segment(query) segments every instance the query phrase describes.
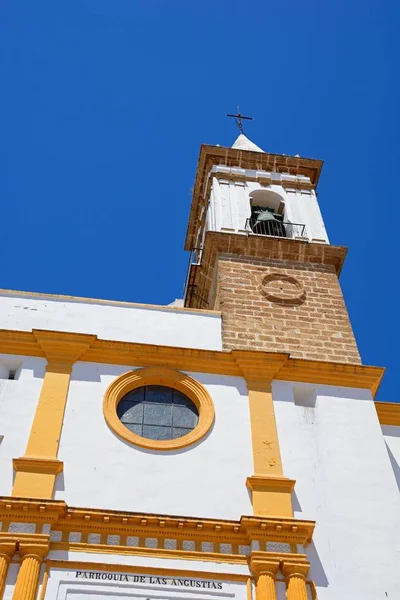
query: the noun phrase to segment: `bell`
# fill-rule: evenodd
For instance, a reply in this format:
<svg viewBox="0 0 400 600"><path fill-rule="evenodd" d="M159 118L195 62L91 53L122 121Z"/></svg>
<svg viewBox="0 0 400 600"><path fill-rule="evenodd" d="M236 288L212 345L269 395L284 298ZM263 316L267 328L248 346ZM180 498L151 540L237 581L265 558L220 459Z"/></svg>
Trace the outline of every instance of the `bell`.
<svg viewBox="0 0 400 600"><path fill-rule="evenodd" d="M257 215L256 219L258 222L263 221L278 221L278 219L276 219L275 214L268 210L264 210Z"/></svg>
<svg viewBox="0 0 400 600"><path fill-rule="evenodd" d="M253 233L261 235L265 235L282 237L286 237L286 234L284 226L282 222L283 218L281 215L275 214L272 210L265 207L257 206L252 206L252 214L250 222Z"/></svg>

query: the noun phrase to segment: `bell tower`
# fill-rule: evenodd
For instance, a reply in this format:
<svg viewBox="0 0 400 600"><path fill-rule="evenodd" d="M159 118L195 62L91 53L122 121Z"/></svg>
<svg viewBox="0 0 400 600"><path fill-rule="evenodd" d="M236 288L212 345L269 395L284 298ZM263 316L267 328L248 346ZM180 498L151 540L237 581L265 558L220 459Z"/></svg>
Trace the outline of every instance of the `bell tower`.
<svg viewBox="0 0 400 600"><path fill-rule="evenodd" d="M294 358L361 364L360 357L338 279L346 254L347 248L330 245L318 204L316 189L323 164L321 160L266 153L241 133L231 148L201 145L185 246L191 255L185 290L185 306L221 310L223 323L223 349L249 349L289 353Z"/></svg>

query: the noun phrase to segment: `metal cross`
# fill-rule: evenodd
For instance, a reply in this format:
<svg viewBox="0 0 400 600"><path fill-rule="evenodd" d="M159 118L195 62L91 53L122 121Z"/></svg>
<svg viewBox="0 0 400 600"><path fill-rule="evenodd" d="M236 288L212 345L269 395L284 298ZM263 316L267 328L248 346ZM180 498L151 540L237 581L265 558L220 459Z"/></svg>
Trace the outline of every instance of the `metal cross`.
<svg viewBox="0 0 400 600"><path fill-rule="evenodd" d="M253 118L252 117L248 117L240 114L239 106L237 106L237 114L227 114L226 116L234 118L237 126L238 126L240 133L244 134L243 129L242 120L253 120Z"/></svg>

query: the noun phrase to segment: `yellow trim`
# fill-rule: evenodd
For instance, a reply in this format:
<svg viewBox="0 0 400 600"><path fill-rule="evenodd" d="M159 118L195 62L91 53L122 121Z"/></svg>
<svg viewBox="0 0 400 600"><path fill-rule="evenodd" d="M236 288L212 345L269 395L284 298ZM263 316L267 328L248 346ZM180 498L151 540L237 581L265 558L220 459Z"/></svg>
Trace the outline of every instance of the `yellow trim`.
<svg viewBox="0 0 400 600"><path fill-rule="evenodd" d="M30 356L45 357L46 355L35 336L43 334L51 335L53 340L68 345L67 336L72 340L86 338L89 346L79 356L80 361L122 365L159 366L167 366L187 371L212 373L244 377L244 373L235 358L235 353L240 353L242 357L246 356L248 361L258 373L256 380L270 382L270 363L276 363L277 354L258 351L214 351L105 340L101 340L94 336L53 331L34 330L30 333L12 330L0 330L0 352L4 353ZM379 367L297 359L291 359L289 355L279 354L280 366L275 371L273 378L277 380L316 383L335 386L368 389L375 395L385 370Z"/></svg>
<svg viewBox="0 0 400 600"><path fill-rule="evenodd" d="M28 457L22 457L13 459L13 466L16 472L25 472L36 473L51 474L56 475L62 472L63 468L63 463L57 459L38 458Z"/></svg>
<svg viewBox="0 0 400 600"><path fill-rule="evenodd" d="M246 584L246 594L247 600L253 600L252 585L252 583L251 578L248 578Z"/></svg>
<svg viewBox="0 0 400 600"><path fill-rule="evenodd" d="M185 374L175 370L164 368L156 368L152 367L128 372L114 380L108 388L104 396L103 407L104 416L109 426L116 434L129 443L148 449L163 450L171 450L185 447L198 441L206 435L214 421L214 408L212 400L208 392L199 382ZM162 385L174 388L186 395L197 407L199 414L199 420L197 426L189 433L179 438L170 440L150 440L133 433L122 424L117 415L117 407L119 402L125 394L135 389L147 385Z"/></svg>
<svg viewBox="0 0 400 600"><path fill-rule="evenodd" d="M246 479L246 484L252 495L253 510L255 515L262 515L291 517L293 513L291 498L291 493L294 489L295 481L282 477L265 476L255 475Z"/></svg>
<svg viewBox="0 0 400 600"><path fill-rule="evenodd" d="M83 303L132 308L156 310L172 312L179 312L208 314L220 316L222 312L213 310L197 309L178 306L159 305L139 303L123 301L91 298L66 295L49 294L37 292L21 291L5 289L0 289L0 296L14 296L31 297L35 299L42 300L48 299L56 301L59 300L63 302L69 301L76 303Z"/></svg>
<svg viewBox="0 0 400 600"><path fill-rule="evenodd" d="M48 361L40 395L29 438L24 456L13 460L16 475L12 492L12 496L35 498L52 498L57 473L62 471L63 463L57 459L58 450L69 386L72 365L89 347L96 337L80 334L58 333L43 331L34 331L33 334L38 345Z"/></svg>
<svg viewBox="0 0 400 600"><path fill-rule="evenodd" d="M38 532L44 523L50 523L53 530L64 532L96 533L104 536L117 534L121 536L121 547L128 553L136 553L140 548L128 546L123 547L122 543L126 543L126 536L133 536L143 540L148 537L161 541L167 538L179 540L207 541L215 544L230 543L234 547L241 545L251 545L252 540L285 542L291 544L305 544L311 541L315 525L314 521L309 521L290 518L254 516L243 516L237 521L191 517L175 517L162 515L69 507L63 501L22 499L10 497L0 497L0 519L3 523L3 531L8 522L19 522L36 523ZM94 548L95 544L67 543L68 535L63 535L64 542L52 542L51 546L58 549L63 543L75 549ZM206 561L209 554L217 555L221 558L226 555L217 552L214 546L214 553L200 552L196 555ZM6 534L19 540L33 537L29 534ZM108 550L113 553L116 547L109 545ZM150 554L157 551L166 552L160 547ZM187 555L188 551L181 551L183 556ZM141 548L142 551L151 549Z"/></svg>
<svg viewBox="0 0 400 600"><path fill-rule="evenodd" d="M254 471L256 475L281 475L283 473L275 415L271 390L268 384L261 385L251 382L247 382L249 398L253 451L253 455Z"/></svg>
<svg viewBox="0 0 400 600"><path fill-rule="evenodd" d="M380 402L375 402L375 406L379 421L381 425L400 426L400 403Z"/></svg>
<svg viewBox="0 0 400 600"><path fill-rule="evenodd" d="M271 382L288 359L286 355L277 353L261 367L260 360L254 360L254 354L237 350L232 353L246 380L248 391L253 453L254 475L247 478L246 484L252 495L253 511L255 515L261 515L291 517L293 515L291 495L295 482L283 477L283 472L271 386Z"/></svg>

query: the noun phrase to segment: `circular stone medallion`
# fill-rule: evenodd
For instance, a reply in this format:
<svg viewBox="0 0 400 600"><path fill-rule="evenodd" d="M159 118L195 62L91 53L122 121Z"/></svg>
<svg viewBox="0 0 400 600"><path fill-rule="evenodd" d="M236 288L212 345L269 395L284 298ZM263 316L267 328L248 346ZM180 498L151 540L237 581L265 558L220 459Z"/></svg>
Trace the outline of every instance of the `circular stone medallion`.
<svg viewBox="0 0 400 600"><path fill-rule="evenodd" d="M298 305L303 303L306 298L306 293L303 284L295 278L281 273L272 273L263 277L259 288L262 295L266 297L270 301L276 303L288 305Z"/></svg>

